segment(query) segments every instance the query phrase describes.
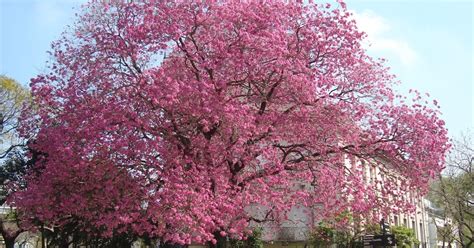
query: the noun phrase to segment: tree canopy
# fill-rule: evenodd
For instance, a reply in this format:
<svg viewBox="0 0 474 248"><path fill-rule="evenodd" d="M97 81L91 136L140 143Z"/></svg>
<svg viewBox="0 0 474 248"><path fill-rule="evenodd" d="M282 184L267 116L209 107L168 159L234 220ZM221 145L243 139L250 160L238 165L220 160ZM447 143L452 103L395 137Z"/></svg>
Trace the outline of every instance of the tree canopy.
<svg viewBox="0 0 474 248"><path fill-rule="evenodd" d="M28 188L14 195L12 202L22 210L26 225L33 220L58 228L74 222L76 228L92 236L109 237L122 233L134 233L139 236L156 237L178 244L216 242L218 237L227 236L239 239L251 232L249 222L284 219L287 211L295 206L317 209L316 213L324 217L350 210L353 214L371 218L387 212L410 208L410 201L399 192L425 190L429 179L441 172L447 145L447 133L436 106L414 92L414 99L406 99L391 90L395 80L382 61L370 58L360 44L364 37L343 4L336 6L277 1L264 3L256 1L224 2L151 1L138 2L114 1L93 1L84 7L75 26L53 45L49 72L34 79L30 86L39 112L24 119L35 138L34 149L46 155L34 165L40 168L28 176ZM387 174L383 182L365 183L360 162L347 163L354 160L389 161L392 172ZM248 207L258 208L267 214L255 216Z"/></svg>
<svg viewBox="0 0 474 248"><path fill-rule="evenodd" d="M24 157L26 139L19 136L20 121L19 121L21 113L31 102L29 91L19 83L13 79L0 74L0 204L3 208L7 198L15 188L21 188L25 184L24 177L28 165ZM0 232L7 248L13 247L15 239L23 230L18 226L19 220L14 209L10 209L7 213L3 213L0 217Z"/></svg>
<svg viewBox="0 0 474 248"><path fill-rule="evenodd" d="M0 75L0 159L7 157L8 153L14 150L18 147L24 145L23 140L19 138L18 133L19 124L18 120L26 102L30 101L30 96L29 91L14 80L4 75Z"/></svg>
<svg viewBox="0 0 474 248"><path fill-rule="evenodd" d="M474 149L473 134L469 133L455 140L448 156L446 170L432 183L429 198L441 211L441 217L452 222L443 226L438 226L438 232L443 239L442 241L455 239L462 247L471 247L474 243Z"/></svg>

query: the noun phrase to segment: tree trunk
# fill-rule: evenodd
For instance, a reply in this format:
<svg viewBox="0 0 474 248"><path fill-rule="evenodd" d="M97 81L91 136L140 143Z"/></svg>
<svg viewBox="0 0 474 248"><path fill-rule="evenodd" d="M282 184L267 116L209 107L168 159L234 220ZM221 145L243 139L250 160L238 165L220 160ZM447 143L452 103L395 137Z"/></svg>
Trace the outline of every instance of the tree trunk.
<svg viewBox="0 0 474 248"><path fill-rule="evenodd" d="M212 244L212 242L208 242L208 244L209 248L227 248L227 238L220 235L220 233L216 231L216 232L213 233L214 237L217 241L216 244Z"/></svg>
<svg viewBox="0 0 474 248"><path fill-rule="evenodd" d="M458 233L461 244L461 246L465 247L464 246L464 240L463 225L464 221L463 210L463 206L461 201L458 201L458 208L460 209L456 210L459 212L459 217L457 221L458 223Z"/></svg>
<svg viewBox="0 0 474 248"><path fill-rule="evenodd" d="M15 243L15 240L20 234L23 230L19 228L16 222L8 221L9 220L6 221L0 218L0 232L4 240L6 248L13 248Z"/></svg>
<svg viewBox="0 0 474 248"><path fill-rule="evenodd" d="M8 248L14 248L15 241L16 237L4 237L5 247Z"/></svg>
<svg viewBox="0 0 474 248"><path fill-rule="evenodd" d="M8 248L13 248L15 243L16 238L18 237L21 232L19 231L11 233L7 233L7 231L3 229L0 230L5 243L5 247Z"/></svg>

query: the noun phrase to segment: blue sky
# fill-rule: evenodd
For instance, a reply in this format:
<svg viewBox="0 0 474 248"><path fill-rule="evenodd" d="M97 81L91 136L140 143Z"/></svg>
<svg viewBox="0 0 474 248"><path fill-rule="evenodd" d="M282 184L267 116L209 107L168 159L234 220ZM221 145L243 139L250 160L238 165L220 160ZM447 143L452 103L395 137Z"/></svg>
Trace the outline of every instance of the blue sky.
<svg viewBox="0 0 474 248"><path fill-rule="evenodd" d="M451 136L458 136L460 132L474 128L474 99L473 60L474 56L473 47L473 2L469 1L354 1L349 0L346 5L352 11L361 29L367 32L368 38L365 44L370 54L375 57L382 57L388 59L388 65L402 83L398 87L402 94L413 88L428 94L440 102L442 112ZM74 14L84 1L72 0L0 0L0 73L11 77L26 85L29 83L29 79L45 70L45 63L48 59L47 52L52 41L60 37L61 32L74 21Z"/></svg>

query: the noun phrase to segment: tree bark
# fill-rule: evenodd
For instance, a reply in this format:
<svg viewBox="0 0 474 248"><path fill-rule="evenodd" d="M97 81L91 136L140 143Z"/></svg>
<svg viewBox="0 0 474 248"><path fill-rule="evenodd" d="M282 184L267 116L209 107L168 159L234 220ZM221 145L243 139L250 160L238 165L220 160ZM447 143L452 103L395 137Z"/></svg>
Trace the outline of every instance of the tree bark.
<svg viewBox="0 0 474 248"><path fill-rule="evenodd" d="M4 228L3 223L3 221L0 225L0 231L4 240L6 248L13 248L14 246L15 240L19 235L21 232L21 230L18 230L14 232L8 232L6 228Z"/></svg>
<svg viewBox="0 0 474 248"><path fill-rule="evenodd" d="M7 248L14 248L15 241L16 237L2 237L4 238L5 246Z"/></svg>
<svg viewBox="0 0 474 248"><path fill-rule="evenodd" d="M216 244L211 244L213 243L209 242L209 247L212 248L226 248L227 246L227 241L226 237L222 237L219 232L216 231L214 234L214 238L217 240Z"/></svg>

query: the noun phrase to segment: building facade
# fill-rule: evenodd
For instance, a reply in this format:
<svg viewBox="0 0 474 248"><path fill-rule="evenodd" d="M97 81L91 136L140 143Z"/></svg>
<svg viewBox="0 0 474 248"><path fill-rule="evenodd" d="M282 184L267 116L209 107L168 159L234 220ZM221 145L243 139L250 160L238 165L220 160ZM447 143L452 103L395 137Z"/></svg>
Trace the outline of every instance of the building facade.
<svg viewBox="0 0 474 248"><path fill-rule="evenodd" d="M264 230L264 240L275 248L277 243L282 247L308 247L309 243L310 234L314 227L322 220L315 217L314 209L309 209L302 207L293 207L288 215L288 220L279 223L277 228L270 223L261 225ZM404 192L411 203L415 208L411 211L394 214L393 213L386 217L386 222L392 226L403 226L413 230L419 243L418 247L423 248L438 248L432 241L438 239L434 235L437 233L432 230L432 224L433 219L426 207L426 201L423 197L411 192ZM351 168L354 163L363 167L362 171L365 183L369 184L382 181L382 183L387 173L396 173L396 171L390 169L390 164L382 159L378 160L364 161L353 159L347 159L345 162L347 167Z"/></svg>

